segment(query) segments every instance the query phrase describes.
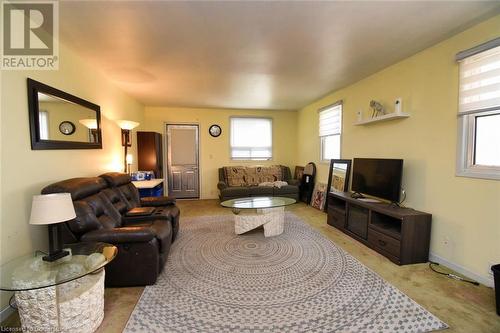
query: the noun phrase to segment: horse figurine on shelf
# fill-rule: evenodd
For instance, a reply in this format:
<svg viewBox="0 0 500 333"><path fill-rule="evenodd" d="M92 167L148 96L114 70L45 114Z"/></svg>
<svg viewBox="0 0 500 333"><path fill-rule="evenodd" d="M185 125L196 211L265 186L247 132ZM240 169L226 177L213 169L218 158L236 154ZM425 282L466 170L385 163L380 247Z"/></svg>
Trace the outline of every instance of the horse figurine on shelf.
<svg viewBox="0 0 500 333"><path fill-rule="evenodd" d="M370 106L372 109L372 118L380 116L385 114L385 110L383 106L378 102L374 100L371 100L370 102Z"/></svg>

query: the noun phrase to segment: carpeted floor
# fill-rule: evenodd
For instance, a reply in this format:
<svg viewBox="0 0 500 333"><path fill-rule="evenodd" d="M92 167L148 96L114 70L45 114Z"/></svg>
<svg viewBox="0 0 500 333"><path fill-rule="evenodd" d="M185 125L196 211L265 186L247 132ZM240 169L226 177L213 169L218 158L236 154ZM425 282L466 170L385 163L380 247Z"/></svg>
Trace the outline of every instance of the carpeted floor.
<svg viewBox="0 0 500 333"><path fill-rule="evenodd" d="M197 217L185 224L171 250L167 264L157 283L146 288L127 323L126 332L315 332L425 332L447 328L445 324L438 319L291 213L287 213L287 219L284 233L278 237L264 238L262 228L242 235L235 235L232 216Z"/></svg>

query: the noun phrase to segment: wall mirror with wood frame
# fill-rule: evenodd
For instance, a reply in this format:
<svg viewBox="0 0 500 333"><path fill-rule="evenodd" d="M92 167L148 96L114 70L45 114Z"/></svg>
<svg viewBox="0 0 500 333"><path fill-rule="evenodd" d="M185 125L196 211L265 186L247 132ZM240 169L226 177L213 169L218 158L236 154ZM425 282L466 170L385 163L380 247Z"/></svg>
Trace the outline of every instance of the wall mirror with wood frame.
<svg viewBox="0 0 500 333"><path fill-rule="evenodd" d="M100 107L95 104L78 97L42 83L28 78L28 97L31 143L32 150L57 149L102 149L101 121L100 114Z"/></svg>
<svg viewBox="0 0 500 333"><path fill-rule="evenodd" d="M348 192L349 188L349 182L351 169L351 165L352 161L347 159L331 159L328 179L327 190L327 194L333 192ZM325 204L325 211L327 211L328 204ZM327 199L328 201L328 194Z"/></svg>

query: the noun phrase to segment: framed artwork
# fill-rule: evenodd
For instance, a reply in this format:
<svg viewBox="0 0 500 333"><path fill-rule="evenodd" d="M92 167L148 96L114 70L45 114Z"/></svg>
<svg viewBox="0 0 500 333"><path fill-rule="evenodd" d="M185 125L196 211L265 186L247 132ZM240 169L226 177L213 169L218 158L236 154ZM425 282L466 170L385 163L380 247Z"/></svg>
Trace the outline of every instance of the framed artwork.
<svg viewBox="0 0 500 333"><path fill-rule="evenodd" d="M296 166L295 168L294 175L294 179L300 180L301 181L304 174L304 167L300 166Z"/></svg>
<svg viewBox="0 0 500 333"><path fill-rule="evenodd" d="M351 169L351 165L352 161L347 159L331 159L330 164L327 189L328 187L328 193L333 192L347 192L349 189L349 182ZM327 210L327 205L325 205L324 209Z"/></svg>
<svg viewBox="0 0 500 333"><path fill-rule="evenodd" d="M326 200L327 192L327 184L321 183L317 182L319 183L316 183L314 188L311 200L311 206L320 210L324 210Z"/></svg>

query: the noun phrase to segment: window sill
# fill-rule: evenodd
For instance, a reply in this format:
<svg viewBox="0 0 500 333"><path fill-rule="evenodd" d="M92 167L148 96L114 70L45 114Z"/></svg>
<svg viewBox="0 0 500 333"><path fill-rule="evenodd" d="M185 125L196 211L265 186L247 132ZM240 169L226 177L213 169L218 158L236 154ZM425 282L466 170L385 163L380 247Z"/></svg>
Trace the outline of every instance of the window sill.
<svg viewBox="0 0 500 333"><path fill-rule="evenodd" d="M500 171L495 171L484 169L480 170L473 170L475 171L467 170L461 170L456 172L456 176L460 177L475 178L481 179L496 180L500 180Z"/></svg>
<svg viewBox="0 0 500 333"><path fill-rule="evenodd" d="M232 161L250 162L259 161L273 161L273 159L263 159L265 158L259 159L253 159L237 158L231 158Z"/></svg>

